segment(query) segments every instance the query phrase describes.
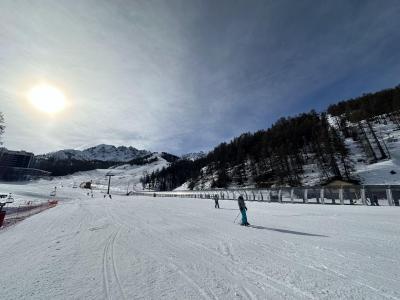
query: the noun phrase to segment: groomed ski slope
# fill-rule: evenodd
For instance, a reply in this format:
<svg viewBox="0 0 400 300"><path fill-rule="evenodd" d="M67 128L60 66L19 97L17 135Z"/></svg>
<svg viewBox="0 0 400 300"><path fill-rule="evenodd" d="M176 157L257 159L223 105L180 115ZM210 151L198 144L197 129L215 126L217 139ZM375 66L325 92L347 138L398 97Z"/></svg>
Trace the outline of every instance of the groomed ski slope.
<svg viewBox="0 0 400 300"><path fill-rule="evenodd" d="M233 223L238 211L234 201L220 201L221 209L214 209L213 200L116 196L105 200L100 193L89 199L82 190L82 195L0 231L0 299L371 299L400 299L400 209L387 207L365 207L248 203L249 222L257 227L246 228ZM61 192L68 194L68 187Z"/></svg>

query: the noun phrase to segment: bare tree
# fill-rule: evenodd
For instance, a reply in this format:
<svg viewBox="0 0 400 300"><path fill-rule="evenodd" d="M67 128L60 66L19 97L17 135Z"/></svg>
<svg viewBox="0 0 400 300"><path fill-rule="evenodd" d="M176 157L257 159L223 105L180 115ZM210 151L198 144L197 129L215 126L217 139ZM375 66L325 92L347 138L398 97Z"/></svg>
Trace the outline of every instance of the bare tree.
<svg viewBox="0 0 400 300"><path fill-rule="evenodd" d="M0 111L0 139L1 137L4 132L5 128L4 121L4 117L2 113ZM0 141L0 145L2 145L1 139Z"/></svg>

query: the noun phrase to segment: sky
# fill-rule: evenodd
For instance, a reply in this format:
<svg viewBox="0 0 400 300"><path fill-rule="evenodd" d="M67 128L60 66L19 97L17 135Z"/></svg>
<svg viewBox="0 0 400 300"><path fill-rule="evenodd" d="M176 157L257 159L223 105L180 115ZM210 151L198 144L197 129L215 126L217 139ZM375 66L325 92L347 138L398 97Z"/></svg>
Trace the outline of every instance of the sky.
<svg viewBox="0 0 400 300"><path fill-rule="evenodd" d="M38 154L63 149L82 149L99 144L124 145L154 151L164 151L176 154L210 150L218 144L241 134L267 128L278 119L314 109L322 111L331 103L398 85L400 80L400 1L302 0L256 1L213 0L123 1L83 0L34 1L0 0L0 111L4 114L6 130L2 138L3 146L15 150L23 149ZM54 86L65 94L67 101L65 110L51 114L38 111L27 100L27 91L43 81Z"/></svg>

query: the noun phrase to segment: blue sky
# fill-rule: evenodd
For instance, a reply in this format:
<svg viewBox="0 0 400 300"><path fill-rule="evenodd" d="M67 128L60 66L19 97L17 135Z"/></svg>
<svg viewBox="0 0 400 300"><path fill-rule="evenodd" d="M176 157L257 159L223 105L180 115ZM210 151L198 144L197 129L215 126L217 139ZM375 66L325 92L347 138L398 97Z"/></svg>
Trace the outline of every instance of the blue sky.
<svg viewBox="0 0 400 300"><path fill-rule="evenodd" d="M11 149L23 149L41 153L67 148L83 148L102 143L131 146L156 151L166 151L178 154L209 149L244 132L266 128L279 118L307 111L311 109L324 110L330 103L400 84L400 1L381 1L255 1L195 1L189 0L147 1L44 1L25 1L1 0L0 5L0 110L4 113L7 127L3 140L5 146ZM26 91L37 83L46 81L62 89L68 98L68 109L56 115L45 114L34 110L26 101Z"/></svg>

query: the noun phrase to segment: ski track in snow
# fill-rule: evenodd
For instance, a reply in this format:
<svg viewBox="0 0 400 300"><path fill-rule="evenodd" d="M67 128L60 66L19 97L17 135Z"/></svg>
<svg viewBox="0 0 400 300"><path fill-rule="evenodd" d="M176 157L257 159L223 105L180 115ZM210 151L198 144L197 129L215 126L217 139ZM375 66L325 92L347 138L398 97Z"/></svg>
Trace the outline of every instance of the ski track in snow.
<svg viewBox="0 0 400 300"><path fill-rule="evenodd" d="M249 221L258 227L246 228L233 224L237 204L233 201L220 201L222 209L214 209L212 200L196 199L113 196L113 199L104 199L100 193L91 198L86 196L83 190L66 187L59 191L65 199L57 206L0 231L1 299L339 299L400 299L400 288L398 281L400 274L400 209L393 207L362 207L255 203L247 202Z"/></svg>
<svg viewBox="0 0 400 300"><path fill-rule="evenodd" d="M103 279L104 285L105 295L107 299L112 299L111 295L114 295L110 291L113 284L117 286L117 296L119 293L119 297L116 299L126 299L120 281L118 274L118 270L116 266L114 252L115 242L119 233L119 229L112 234L110 236L104 248L103 261Z"/></svg>

